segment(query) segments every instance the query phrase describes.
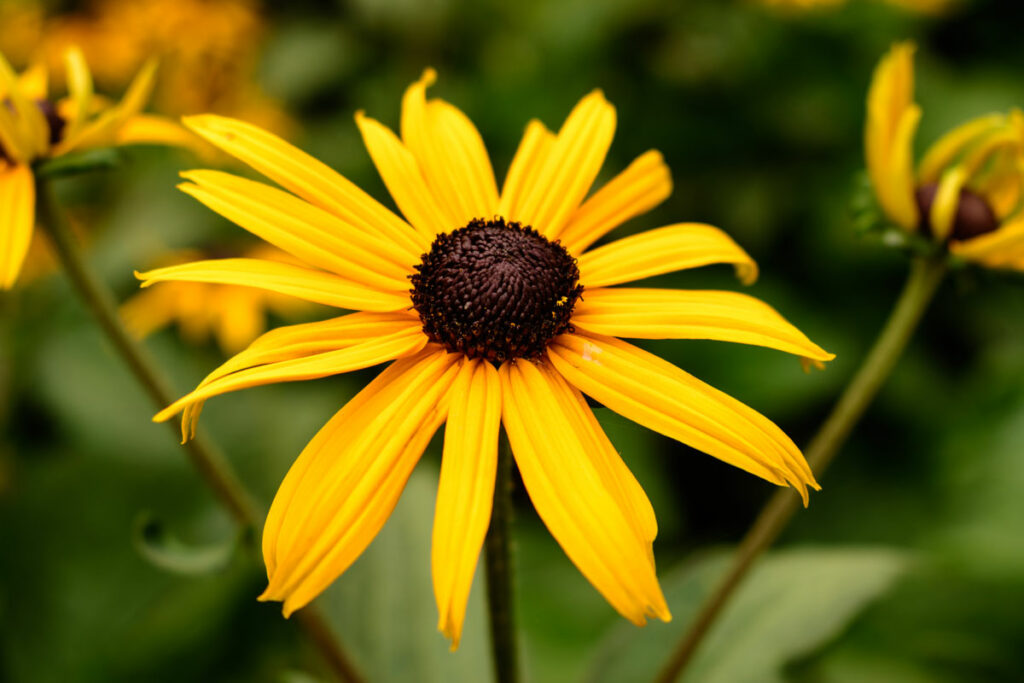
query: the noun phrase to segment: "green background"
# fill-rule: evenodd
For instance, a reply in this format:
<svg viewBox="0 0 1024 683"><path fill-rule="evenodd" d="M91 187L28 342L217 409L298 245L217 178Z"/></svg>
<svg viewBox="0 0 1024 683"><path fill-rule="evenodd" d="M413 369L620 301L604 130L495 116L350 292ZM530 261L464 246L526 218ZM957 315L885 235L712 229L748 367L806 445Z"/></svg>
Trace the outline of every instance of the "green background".
<svg viewBox="0 0 1024 683"><path fill-rule="evenodd" d="M579 97L599 86L618 110L619 128L601 179L608 178L649 147L661 150L673 172L675 192L661 207L616 231L615 237L678 221L704 221L724 228L759 262L763 277L747 291L767 301L838 358L823 372L802 373L794 358L764 349L697 341L642 344L771 417L799 443L806 443L873 340L906 274L906 255L856 234L849 205L862 190L863 101L874 64L894 40L917 41L918 100L924 108L919 147L967 117L1024 104L1024 11L1008 2L970 2L942 17L927 18L867 0L808 14L782 14L734 1L567 1L360 0L272 5L259 77L299 123L293 140L390 205L351 118L358 108L394 126L403 89L429 65L440 71L433 93L461 106L482 130L500 179L529 117L556 128ZM1024 284L1022 276L965 269L945 283L902 363L774 554L758 571L707 641L687 681L1009 681L1024 678ZM232 527L147 404L59 273L0 296L0 681L327 681L321 662L275 605L256 603L264 575L242 556L199 562L233 538ZM738 540L774 487L602 410L597 411L610 436L651 497L662 529L654 549L675 621L638 630L621 620L579 574L544 529L520 485L514 530L524 665L529 681L647 681L722 566L723 551ZM462 649L451 655L438 631L429 578L430 521L440 453L436 437L393 518L368 553L320 599L367 677L375 681L481 681L489 676L482 575L474 588ZM89 259L123 299L136 291L131 270L151 264L162 246L199 247L242 233L173 188L178 170L201 164L174 150L130 151L122 169L61 184L63 198L96 226ZM264 505L307 440L375 371L246 391L210 402L202 420ZM170 329L146 342L182 393L223 359L217 347L190 348ZM154 559L139 552L133 531L147 514L188 548ZM656 285L740 289L727 268L662 276ZM167 570L191 559L192 572Z"/></svg>

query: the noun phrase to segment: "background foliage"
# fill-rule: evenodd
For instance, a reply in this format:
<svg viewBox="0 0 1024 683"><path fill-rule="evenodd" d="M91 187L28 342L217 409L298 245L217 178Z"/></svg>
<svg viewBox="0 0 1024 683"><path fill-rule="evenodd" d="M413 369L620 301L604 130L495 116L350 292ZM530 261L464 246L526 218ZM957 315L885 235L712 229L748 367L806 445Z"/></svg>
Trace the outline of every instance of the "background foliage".
<svg viewBox="0 0 1024 683"><path fill-rule="evenodd" d="M618 106L619 128L604 177L652 146L661 149L674 173L675 193L660 209L624 227L618 235L683 219L723 226L758 260L764 275L749 291L768 301L838 358L826 371L804 375L794 359L766 350L700 342L650 343L650 348L772 417L799 443L806 442L877 332L905 273L904 256L856 235L848 208L859 187L864 94L875 62L894 39L916 39L922 146L965 117L1024 104L1023 10L996 0L964 2L935 17L863 0L810 12L782 12L739 1L486 0L307 0L264 7L265 27L245 40L257 53L253 76L290 117L289 137L382 199L387 197L351 120L356 108L395 125L402 91L429 64L441 72L435 92L464 108L483 133L501 175L530 116L556 127L576 100L596 85ZM1024 677L1024 381L1024 281L1018 276L962 270L945 286L905 360L775 555L765 562L706 643L690 681L1006 681ZM41 274L0 301L0 681L309 681L324 676L315 655L273 606L254 601L264 585L260 567L218 551L235 533L215 504L90 321L59 273ZM721 548L736 542L770 492L771 486L610 414L600 414L610 436L649 493L661 524L655 552L676 622L636 630L623 622L575 570L539 522L520 487L517 493L518 596L529 680L645 681L722 567ZM462 648L452 655L438 632L429 579L429 532L439 451L436 438L393 519L368 552L321 600L364 670L376 681L485 680L489 672L482 584L475 587ZM173 188L178 170L202 164L182 152L133 150L122 168L97 178L64 183L62 193L85 225L92 262L125 299L135 291L132 269L149 266L165 249L200 247L245 236ZM207 426L264 504L308 438L373 372L253 390L213 400L203 414ZM223 358L217 346L190 346L169 329L148 343L183 393ZM739 288L725 268L664 277L667 286ZM150 520L149 538L172 537L192 550L136 549L141 517ZM80 15L92 8L52 2L47 13ZM165 551L188 565L184 574L151 557Z"/></svg>

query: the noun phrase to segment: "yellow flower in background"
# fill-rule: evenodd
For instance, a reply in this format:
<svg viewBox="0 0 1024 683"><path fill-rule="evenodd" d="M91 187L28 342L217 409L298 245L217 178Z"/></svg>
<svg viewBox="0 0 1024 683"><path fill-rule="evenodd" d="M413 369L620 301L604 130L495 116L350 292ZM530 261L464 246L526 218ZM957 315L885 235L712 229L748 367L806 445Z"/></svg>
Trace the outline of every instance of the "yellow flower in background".
<svg viewBox="0 0 1024 683"><path fill-rule="evenodd" d="M733 264L746 282L756 278L756 264L724 232L705 224L674 224L588 249L616 227L662 202L672 191L669 171L658 152L649 150L587 199L613 138L617 114L599 90L579 101L556 135L538 121L530 122L500 191L477 128L458 108L425 96L436 75L428 70L403 96L400 136L360 112L355 117L371 156L405 221L327 166L258 127L210 114L185 121L192 130L285 188L209 170L187 171L182 189L215 211L301 260L304 267L248 258L205 261L140 274L144 287L160 281L214 282L255 287L358 312L270 331L204 379L197 388L155 417L165 421L183 409L183 434L189 436L205 400L226 392L269 383L317 378L392 362L315 435L288 472L271 507L262 539L269 584L261 599L283 601L285 616L306 605L352 564L381 529L431 436L447 420L432 544L432 566L440 629L457 645L474 570L490 518L500 425L504 425L528 494L543 521L575 565L622 615L640 626L648 617L671 618L656 577L652 548L657 529L652 505L589 409L584 394L629 418L778 485L793 485L805 498L815 479L795 444L767 418L660 358L617 338L710 339L761 345L822 362L833 358L760 300L734 292L615 287L652 276L715 263Z"/></svg>
<svg viewBox="0 0 1024 683"><path fill-rule="evenodd" d="M273 130L288 130L289 122L279 105L260 91L257 82L258 61L265 27L259 3L252 0L93 0L80 12L52 18L47 25L46 51L51 55L60 54L68 44L79 45L91 63L95 64L97 81L112 88L122 87L144 61L152 56L159 58L162 66L154 95L154 108L165 114L178 115L213 112L242 117Z"/></svg>
<svg viewBox="0 0 1024 683"><path fill-rule="evenodd" d="M1024 269L1024 138L1024 115L1016 109L1008 114L992 114L973 119L941 137L929 149L915 169L913 154L914 137L922 112L914 100L913 44L896 44L877 66L868 95L865 147L868 170L874 192L886 217L908 231L919 231L940 242L946 242L952 253L986 266Z"/></svg>
<svg viewBox="0 0 1024 683"><path fill-rule="evenodd" d="M122 305L120 312L127 328L138 338L144 338L157 331L176 323L181 334L189 343L199 344L213 337L225 353L232 354L239 352L266 330L268 312L287 318L293 318L311 308L308 302L263 289L199 282L169 282L140 292ZM287 263L295 262L286 254L270 246L263 245L244 251L242 257ZM204 253L194 250L185 250L171 254L162 260L167 264L183 263L203 258Z"/></svg>
<svg viewBox="0 0 1024 683"><path fill-rule="evenodd" d="M173 142L185 135L180 126L169 121L140 113L148 100L156 67L155 62L147 63L133 81L120 103L109 104L94 95L91 74L81 52L71 49L66 55L69 95L65 100L49 100L48 71L40 65L31 68L19 77L0 54L0 99L7 105L0 108L0 288L10 289L17 280L33 235L35 220L35 184L32 166L34 162L90 147L145 142Z"/></svg>

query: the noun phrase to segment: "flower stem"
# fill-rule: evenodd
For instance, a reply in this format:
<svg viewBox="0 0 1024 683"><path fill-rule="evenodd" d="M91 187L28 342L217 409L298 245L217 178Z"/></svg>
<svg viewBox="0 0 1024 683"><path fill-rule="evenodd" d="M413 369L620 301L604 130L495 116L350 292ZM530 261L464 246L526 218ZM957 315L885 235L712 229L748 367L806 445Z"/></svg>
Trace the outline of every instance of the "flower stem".
<svg viewBox="0 0 1024 683"><path fill-rule="evenodd" d="M492 514L485 542L485 559L493 661L497 683L517 683L519 679L518 653L514 613L513 570L511 565L510 524L512 513L511 485L512 465L512 454L506 438L502 434L502 442L499 451Z"/></svg>
<svg viewBox="0 0 1024 683"><path fill-rule="evenodd" d="M871 402L890 375L938 288L946 272L944 253L915 257L907 281L886 323L870 352L805 451L807 461L817 477L821 477ZM793 490L781 489L773 494L740 543L725 575L701 607L686 633L656 678L657 683L671 683L680 677L715 620L760 555L776 540L800 506L800 497Z"/></svg>
<svg viewBox="0 0 1024 683"><path fill-rule="evenodd" d="M175 398L143 346L127 332L121 321L113 294L90 269L60 207L50 181L36 177L37 220L51 239L58 257L78 294L133 375L158 409L170 404ZM259 528L261 516L247 491L223 455L200 433L196 438L187 442L184 446L192 463L220 501L243 529L252 530ZM342 680L357 683L363 680L340 645L322 616L311 606L304 609L299 620L307 634L336 675ZM171 431L177 438L178 430L172 422Z"/></svg>

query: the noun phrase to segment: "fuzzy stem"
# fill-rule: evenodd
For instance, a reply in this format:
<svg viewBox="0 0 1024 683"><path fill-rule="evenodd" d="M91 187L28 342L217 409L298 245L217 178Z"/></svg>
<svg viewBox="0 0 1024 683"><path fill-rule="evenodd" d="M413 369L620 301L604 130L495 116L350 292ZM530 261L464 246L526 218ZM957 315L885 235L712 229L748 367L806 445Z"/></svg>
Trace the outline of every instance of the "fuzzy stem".
<svg viewBox="0 0 1024 683"><path fill-rule="evenodd" d="M915 257L906 284L875 344L805 452L808 463L817 477L821 477L895 367L946 273L944 253ZM657 683L671 683L679 679L712 625L760 555L776 540L800 506L800 497L791 490L781 489L774 493L739 544L728 571L702 605L686 633L656 678Z"/></svg>
<svg viewBox="0 0 1024 683"><path fill-rule="evenodd" d="M510 536L510 523L512 515L511 483L512 467L512 454L506 438L502 435L502 443L499 449L492 515L485 541L485 556L488 602L494 671L497 683L517 683L519 679L518 652L514 612L514 591Z"/></svg>
<svg viewBox="0 0 1024 683"><path fill-rule="evenodd" d="M173 402L174 396L141 343L129 334L121 321L113 294L90 269L61 209L50 182L43 178L36 177L37 220L51 239L61 263L75 289L116 351L157 408L162 408ZM188 441L184 446L190 460L217 497L243 529L252 530L259 528L261 517L250 495L225 458L201 433L196 438ZM351 683L359 683L363 680L321 614L310 605L300 612L299 623L338 678ZM171 431L177 439L178 429L170 422Z"/></svg>

